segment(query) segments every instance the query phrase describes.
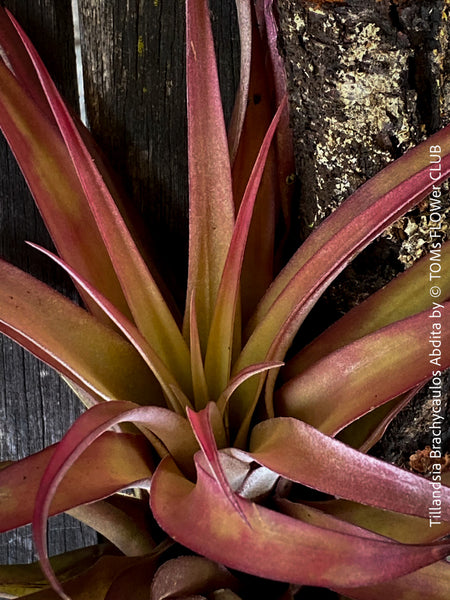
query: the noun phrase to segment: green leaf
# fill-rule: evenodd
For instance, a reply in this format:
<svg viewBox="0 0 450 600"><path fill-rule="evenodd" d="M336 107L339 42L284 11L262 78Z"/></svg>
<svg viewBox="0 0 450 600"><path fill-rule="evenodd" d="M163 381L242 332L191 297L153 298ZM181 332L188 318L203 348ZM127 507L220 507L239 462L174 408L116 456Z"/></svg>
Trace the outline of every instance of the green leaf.
<svg viewBox="0 0 450 600"><path fill-rule="evenodd" d="M21 597L47 587L48 583L43 574L38 562L29 564L3 565L0 566L0 594L10 595L14 597L19 596ZM97 545L72 551L50 559L53 568L61 581L66 581L76 576L87 569L107 551L106 545Z"/></svg>
<svg viewBox="0 0 450 600"><path fill-rule="evenodd" d="M147 366L133 347L118 334L85 311L44 284L0 259L0 331L6 334L42 360L65 375L99 400L124 399L140 403L164 404L160 388Z"/></svg>
<svg viewBox="0 0 450 600"><path fill-rule="evenodd" d="M423 518L380 509L375 507L359 504L351 501L339 499L341 500L318 501L305 503L314 508L334 517L339 520L363 528L404 543L416 544L421 543L429 543L441 539L450 534L450 522L443 521L439 524L430 525L430 517Z"/></svg>
<svg viewBox="0 0 450 600"><path fill-rule="evenodd" d="M233 340L236 323L236 313L238 305L242 266L257 193L261 180L272 139L282 113L286 105L287 98L285 97L271 123L262 143L247 185L239 210L217 295L217 300L214 310L208 341L205 363L205 372L212 399L216 400L225 389L229 380L233 346Z"/></svg>

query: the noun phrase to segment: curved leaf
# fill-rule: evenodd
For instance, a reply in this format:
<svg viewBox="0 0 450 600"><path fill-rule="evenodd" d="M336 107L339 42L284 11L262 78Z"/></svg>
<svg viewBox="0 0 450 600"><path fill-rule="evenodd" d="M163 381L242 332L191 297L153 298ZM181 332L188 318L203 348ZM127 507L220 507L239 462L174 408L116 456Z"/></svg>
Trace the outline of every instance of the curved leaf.
<svg viewBox="0 0 450 600"><path fill-rule="evenodd" d="M48 464L42 477L35 501L35 508L32 520L36 547L43 569L53 588L64 598L66 597L51 568L46 550L46 525L50 507L56 492L69 470L92 444L113 426L127 421L143 426L144 433L147 428L162 441L179 461L185 470L189 472L193 452L197 447L194 436L183 430L182 424L188 425L186 420L168 410L157 407L139 407L127 402L111 402L97 405L81 415L72 426L58 445ZM148 470L142 485L148 487L150 475ZM129 480L136 488L139 482Z"/></svg>
<svg viewBox="0 0 450 600"><path fill-rule="evenodd" d="M129 231L103 179L85 145L80 134L55 86L36 51L23 31L17 25L17 30L34 65L54 115L57 124L71 158L86 198L87 212L93 215L97 227L121 285L134 319L140 331L166 363L171 367L189 395L191 387L188 350L180 331Z"/></svg>
<svg viewBox="0 0 450 600"><path fill-rule="evenodd" d="M298 482L323 492L364 504L402 513L428 518L433 496L433 488L427 480L370 456L365 455L326 435L307 424L292 418L276 418L258 424L253 430L251 438L251 451L249 455L257 462L290 480ZM442 520L450 522L450 488L441 486Z"/></svg>
<svg viewBox="0 0 450 600"><path fill-rule="evenodd" d="M164 600L172 598L185 597L192 594L198 593L210 595L214 590L225 588L231 588L235 589L239 587L239 582L226 568L221 565L199 556L182 556L166 562L158 569L152 583L150 595L150 600Z"/></svg>
<svg viewBox="0 0 450 600"><path fill-rule="evenodd" d="M318 227L296 253L274 282L261 302L247 331L248 340L234 368L235 372L254 362L265 360L282 360L299 327L310 310L325 289L355 256L402 214L422 200L432 188L450 176L450 126L440 131L393 163L363 185ZM241 421L253 410L257 383L248 381L237 393L233 405L237 420ZM434 182L430 177L430 145L439 145L442 153L441 168L438 179Z"/></svg>
<svg viewBox="0 0 450 600"><path fill-rule="evenodd" d="M145 596L140 585L151 578L152 574L156 569L157 561L153 556L145 557L103 556L88 569L64 584L68 594L61 596L67 600L117 600L118 596L113 594L115 587L120 585L122 577L132 574L128 582L128 589L130 589L130 581L134 581L137 589L133 588L133 597L137 600L144 600L148 598L149 580L147 583L145 591L147 595ZM27 600L57 600L61 597L53 589L48 588L27 596ZM143 571L146 576L143 583L139 576Z"/></svg>
<svg viewBox="0 0 450 600"><path fill-rule="evenodd" d="M154 514L160 524L169 535L189 548L229 567L262 577L304 585L353 587L387 580L399 576L436 561L448 552L450 545L407 545L354 536L321 528L286 516L245 500L240 501L246 517L245 522L227 500L212 476L208 474L197 454L197 482L195 486L183 477L169 457L163 460L158 467L152 480L151 495L151 506Z"/></svg>
<svg viewBox="0 0 450 600"><path fill-rule="evenodd" d="M311 366L307 370L284 385L277 394L275 404L277 413L283 416L291 416L307 422L327 434L334 435L347 425L376 407L431 378L434 372L440 372L450 366L450 329L444 325L450 322L450 302L440 304L435 302L432 309L394 323L337 350ZM430 362L434 355L435 362ZM433 313L438 316L432 318Z"/></svg>
<svg viewBox="0 0 450 600"><path fill-rule="evenodd" d="M104 498L128 486L134 482L151 476L152 460L149 445L143 437L129 434L119 434L109 432L93 444L70 470L54 498L49 509L49 514L54 515L76 506ZM30 523L32 519L36 496L43 473L59 447L58 443L38 453L16 462L0 471L0 531L6 531Z"/></svg>
<svg viewBox="0 0 450 600"><path fill-rule="evenodd" d="M284 381L299 374L323 357L340 348L385 326L428 309L432 306L433 302L429 288L425 283L430 281L430 260L434 255L426 255L412 266L351 310L290 360L283 371L283 377ZM443 273L450 273L450 240L439 249L437 256ZM450 277L442 277L440 281L441 294L440 299L447 300L450 296Z"/></svg>
<svg viewBox="0 0 450 600"><path fill-rule="evenodd" d="M184 393L180 390L180 395L174 392L180 387L174 376L133 323L122 314L103 296L61 259L52 253L34 244L29 244L39 250L63 268L78 284L85 292L90 297L91 297L131 343L142 358L146 363L160 384L165 394L167 399L171 404L174 410L182 414L184 413L185 405L189 405L189 400ZM180 402L179 398L183 398L183 402Z"/></svg>
<svg viewBox="0 0 450 600"><path fill-rule="evenodd" d="M76 305L44 284L0 259L0 330L51 366L68 377L85 390L103 400L120 399L143 403L162 404L164 400L161 395L160 388L147 366L135 350L123 337Z"/></svg>
<svg viewBox="0 0 450 600"><path fill-rule="evenodd" d="M0 594L6 594L7 597L21 597L49 586L42 572L38 562L29 564L0 565ZM68 552L50 559L53 568L61 581L66 581L75 577L87 569L107 551L107 545L97 545Z"/></svg>
<svg viewBox="0 0 450 600"><path fill-rule="evenodd" d="M102 239L87 205L83 190L79 181L68 152L54 124L48 120L18 83L10 71L0 58L0 126L16 158L59 253L114 303L124 314L129 315L129 310ZM86 298L86 303L94 313L98 315L98 308Z"/></svg>

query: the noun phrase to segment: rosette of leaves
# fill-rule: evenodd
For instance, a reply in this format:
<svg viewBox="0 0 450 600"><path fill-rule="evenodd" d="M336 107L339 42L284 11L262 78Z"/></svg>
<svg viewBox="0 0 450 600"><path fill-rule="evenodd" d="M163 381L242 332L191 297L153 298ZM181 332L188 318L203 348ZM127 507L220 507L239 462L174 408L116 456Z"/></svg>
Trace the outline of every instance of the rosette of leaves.
<svg viewBox="0 0 450 600"><path fill-rule="evenodd" d="M427 258L421 261L357 307L285 363L286 352L317 299L354 256L450 175L450 129L442 130L374 176L318 227L280 271L276 269L277 232L287 217L292 160L283 69L276 47L276 27L270 2L237 1L241 38L241 80L230 130L226 135L206 0L187 0L187 90L190 211L188 277L184 315L181 319L153 264L144 257L119 208L124 204L89 134L69 113L30 41L7 10L0 10L0 125L19 163L60 255L43 250L70 274L87 308L82 308L6 262L0 262L0 330L61 373L88 407L59 443L0 470L2 531L33 522L36 547L47 584L35 565L1 568L0 587L5 594L34 598L113 599L130 595L136 598L208 598L301 597L303 586L319 586L356 600L383 598L445 600L450 588L450 567L444 558L450 554L450 489L443 485L440 491L442 523L430 529L428 515L433 490L427 480L365 454L398 410L433 373L428 340L430 309L439 310L443 326L439 370L450 366L450 276L443 277L439 302L429 297ZM65 510L94 527L110 542L49 560L45 543L47 517ZM429 179L430 145L441 147L440 179ZM326 494L325 500L307 500L293 492L299 484ZM450 273L450 243L440 247L442 273ZM118 493L128 488L136 490L132 497ZM257 93L260 103L246 102Z"/></svg>

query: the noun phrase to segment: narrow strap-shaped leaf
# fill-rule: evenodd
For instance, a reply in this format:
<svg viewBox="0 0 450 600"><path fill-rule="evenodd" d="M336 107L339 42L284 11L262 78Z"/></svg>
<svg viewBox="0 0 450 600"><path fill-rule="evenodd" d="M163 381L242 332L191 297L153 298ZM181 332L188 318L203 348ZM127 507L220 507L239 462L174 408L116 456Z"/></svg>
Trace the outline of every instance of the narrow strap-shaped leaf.
<svg viewBox="0 0 450 600"><path fill-rule="evenodd" d="M188 348L175 321L143 259L102 177L83 142L82 138L56 88L36 51L22 30L17 26L19 33L35 67L74 166L85 195L86 200L109 255L138 328L146 339L155 349L167 365L171 367L185 390L190 396L191 388Z"/></svg>
<svg viewBox="0 0 450 600"><path fill-rule="evenodd" d="M160 384L166 396L167 400L175 411L183 414L185 406L190 404L189 400L186 395L182 392L178 395L174 393L174 390L181 388L171 372L157 354L134 324L124 317L114 306L85 280L74 271L70 266L61 259L52 253L36 245L32 244L31 245L49 257L64 269L87 295L96 302L96 303L119 329L135 348L138 353L146 363ZM184 403L179 402L180 397L184 399Z"/></svg>
<svg viewBox="0 0 450 600"><path fill-rule="evenodd" d="M286 499L282 498L276 501L276 506L282 513L302 521L324 528L361 537L366 537L370 539L389 541L389 538L367 529L361 527L345 520L340 519L334 515L320 510L316 508L310 502L309 505L299 503L295 503Z"/></svg>
<svg viewBox="0 0 450 600"><path fill-rule="evenodd" d="M272 139L282 113L286 105L287 98L284 98L266 134L257 157L245 191L236 221L219 288L209 335L205 363L205 372L209 390L213 399L217 399L225 388L229 380L234 332L243 259L257 193Z"/></svg>
<svg viewBox="0 0 450 600"><path fill-rule="evenodd" d="M195 304L195 293L191 295L190 318L190 346L191 366L195 406L197 410L205 408L209 401L209 392L205 374L200 342Z"/></svg>
<svg viewBox="0 0 450 600"><path fill-rule="evenodd" d="M54 122L52 111L43 91L38 77L28 54L13 24L14 19L8 10L0 6L0 42L1 56L6 65L12 72L22 88L26 90L41 111L49 120Z"/></svg>
<svg viewBox="0 0 450 600"><path fill-rule="evenodd" d="M260 373L283 366L283 363L279 362L270 362L268 363L259 363L246 368L234 376L220 396L216 403L219 410L223 415L227 405L231 396L237 388L249 378Z"/></svg>
<svg viewBox="0 0 450 600"><path fill-rule="evenodd" d="M407 406L424 386L424 383L413 388L408 392L397 397L376 408L355 421L341 431L337 437L342 441L364 453L368 452L382 437L390 424L400 411Z"/></svg>
<svg viewBox="0 0 450 600"><path fill-rule="evenodd" d="M143 437L135 435L109 432L101 438L95 441L68 473L49 507L49 514L53 515L82 504L104 498L126 487L130 484L151 476L152 468L152 459L149 445ZM32 519L37 491L44 471L57 450L59 445L52 445L44 450L14 463L0 471L1 502L0 507L0 531L6 531L30 523Z"/></svg>
<svg viewBox="0 0 450 600"><path fill-rule="evenodd" d="M320 491L365 504L397 512L428 518L434 491L427 480L370 456L365 455L326 435L307 424L292 418L276 418L258 424L253 430L251 438L251 457L256 461L286 478L303 484ZM442 520L450 521L450 488L442 485L441 496Z"/></svg>
<svg viewBox="0 0 450 600"><path fill-rule="evenodd" d="M125 422L131 422L144 426L163 441L176 458L189 468L193 453L197 447L194 436L184 435L183 428L179 426L181 420L187 425L187 421L167 410L156 407L139 407L127 402L112 402L98 405L83 413L72 426L58 445L48 464L42 477L36 498L34 512L32 521L36 547L43 569L53 588L63 598L67 597L56 579L49 562L46 547L46 524L52 500L69 470L92 444L114 425ZM137 485L136 481L130 479L129 484ZM149 480L147 475L147 481L141 485L148 486ZM100 462L97 468L103 468Z"/></svg>
<svg viewBox="0 0 450 600"><path fill-rule="evenodd" d="M441 293L438 299L431 297L429 288L432 284L430 266L433 262L440 265L441 273L446 274L450 273L450 241L443 244L440 243L433 252L425 256L378 291L371 295L364 301L352 309L288 362L283 370L283 377L285 381L300 373L319 359L339 348L348 344L385 326L427 309L433 305L433 301L440 300L444 301L450 298L450 277L443 276L438 280Z"/></svg>
<svg viewBox="0 0 450 600"><path fill-rule="evenodd" d="M283 386L276 396L276 412L281 415L295 417L311 424L324 433L334 435L359 417L376 407L431 378L434 372L441 372L450 366L450 301L443 304L434 302L431 309L390 325L337 350L311 366L299 376L293 378Z"/></svg>
<svg viewBox="0 0 450 600"><path fill-rule="evenodd" d="M129 314L127 304L94 220L87 207L83 191L66 148L53 123L49 122L18 84L9 70L0 59L0 126L17 160L59 253L100 290L125 314ZM83 297L91 310L98 313L98 308Z"/></svg>
<svg viewBox="0 0 450 600"><path fill-rule="evenodd" d="M157 567L157 558L152 555L144 557L137 557L115 556L106 555L101 557L88 568L67 581L64 585L67 592L64 598L72 600L117 600L127 597L122 587L122 595L113 595L117 586L121 584L124 578L128 579L126 589L129 594L129 589L133 589L133 600L147 600L150 580ZM48 587L29 596L27 600L57 600L58 597L52 588ZM142 581L142 573L145 573L146 585ZM144 590L141 588L145 585Z"/></svg>
<svg viewBox="0 0 450 600"><path fill-rule="evenodd" d="M401 514L345 500L318 501L304 503L315 509L325 513L343 522L355 525L362 528L370 530L380 535L385 536L400 542L416 544L421 543L430 543L441 539L450 534L450 522L443 521L430 526L430 518L422 518L410 515Z"/></svg>
<svg viewBox="0 0 450 600"><path fill-rule="evenodd" d="M354 257L390 224L420 201L450 175L450 125L427 140L390 165L362 186L325 220L300 248L271 286L256 312L252 323L247 333L250 337L234 367L235 372L254 362L265 360L282 360L290 344L307 314L326 288ZM256 384L248 381L238 392L233 405L237 421L244 421L244 415L254 409ZM440 172L432 180L430 176L430 146L441 148Z"/></svg>
<svg viewBox="0 0 450 600"><path fill-rule="evenodd" d="M229 482L222 467L214 434L211 422L212 416L212 412L218 409L214 403L209 403L207 407L197 413L188 409L187 415L199 445L212 474L216 480L222 492L236 512L245 520L245 516L240 505L240 498L234 494Z"/></svg>
<svg viewBox="0 0 450 600"><path fill-rule="evenodd" d="M249 85L251 69L252 24L251 5L249 0L236 0L236 4L238 21L240 42L240 79L228 132L230 161L232 165L235 158L239 143L247 107Z"/></svg>
<svg viewBox="0 0 450 600"><path fill-rule="evenodd" d="M109 400L113 399L128 400L140 403L164 404L159 385L138 353L121 335L101 323L94 317L43 283L0 259L0 330L45 362L72 380L83 389L92 394L98 399Z"/></svg>
<svg viewBox="0 0 450 600"><path fill-rule="evenodd" d="M198 325L202 352L206 353L206 346L218 290L234 226L234 212L229 155L211 30L207 0L186 0L186 47L189 179L189 251L188 282L185 323L185 337L189 338L189 308L192 294L195 289L196 312L203 316Z"/></svg>
<svg viewBox="0 0 450 600"><path fill-rule="evenodd" d="M253 214L243 265L243 279L247 284L241 289L241 299L243 320L245 324L269 286L279 268L277 254L279 250L275 245L282 243L280 239L288 228L290 201L292 186L287 182L294 171L293 147L289 127L288 111L286 106L281 115L279 125L267 158ZM237 210L241 203L247 184L266 132L269 127L277 108L287 93L284 71L284 65L279 56L277 46L273 48L264 17L258 22L252 2L251 11L251 60L251 67L246 100L246 111L239 142L232 169L234 202ZM272 8L267 6L267 20L273 19ZM277 53L278 60L271 54L274 49ZM239 89L237 100L238 106L241 100ZM280 223L284 217L285 223Z"/></svg>
<svg viewBox="0 0 450 600"><path fill-rule="evenodd" d="M27 564L0 565L0 594L4 594L8 597L22 597L27 594L29 595L42 589L47 583L38 562ZM84 572L104 554L107 550L107 544L102 544L79 549L68 552L50 559L53 567L59 578L62 581L73 578Z"/></svg>
<svg viewBox="0 0 450 600"><path fill-rule="evenodd" d="M281 313L281 306L285 306L288 314L296 307L303 294L296 298L296 302L287 309L290 299L305 287L312 288L310 280L300 287L301 276L306 277L314 266L317 270L313 281L322 283L330 270L341 270L343 266L400 216L419 202L433 189L439 189L439 185L450 176L450 125L426 140L386 167L359 188L314 231L302 245L277 278L258 307L249 330L259 325L268 313ZM440 161L439 171L430 176L430 148L439 148Z"/></svg>
<svg viewBox="0 0 450 600"><path fill-rule="evenodd" d="M258 576L301 585L313 585L325 587L331 585L353 587L382 581L405 574L436 561L447 554L450 544L428 545L406 545L356 536L334 531L297 520L242 499L241 504L249 526L233 508L221 491L214 478L210 476L197 455L197 484L193 485L180 474L170 457L161 462L153 476L150 501L153 513L164 530L192 550L229 567Z"/></svg>

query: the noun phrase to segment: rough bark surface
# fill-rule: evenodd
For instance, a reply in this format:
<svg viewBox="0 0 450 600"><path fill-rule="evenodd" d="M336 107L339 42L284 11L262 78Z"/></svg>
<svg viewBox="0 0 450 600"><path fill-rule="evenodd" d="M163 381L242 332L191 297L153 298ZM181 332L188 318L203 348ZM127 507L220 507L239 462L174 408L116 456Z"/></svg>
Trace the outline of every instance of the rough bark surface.
<svg viewBox="0 0 450 600"><path fill-rule="evenodd" d="M120 2L81 0L80 8L87 115L93 134L121 177L129 197L142 215L149 229L153 252L172 285L184 281L187 264L187 162L185 80L185 30L184 3L173 2L133 0L129 2ZM214 0L210 4L226 111L230 115L238 76L239 44L234 3Z"/></svg>
<svg viewBox="0 0 450 600"><path fill-rule="evenodd" d="M347 0L343 2L315 2L291 0L279 0L280 46L285 55L289 81L299 189L299 217L300 237L305 238L314 227L365 181L407 150L450 122L449 15L449 0ZM430 244L428 200L403 218L353 262L327 293L308 321L311 336L322 329L429 250ZM431 399L425 390L397 419L376 451L389 460L406 466L409 455L430 442ZM448 238L450 211L447 185L443 189L443 240ZM448 381L443 391L448 405ZM449 450L450 439L445 439L444 451Z"/></svg>

